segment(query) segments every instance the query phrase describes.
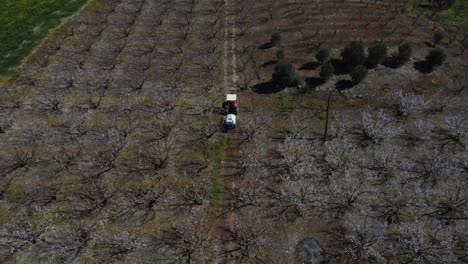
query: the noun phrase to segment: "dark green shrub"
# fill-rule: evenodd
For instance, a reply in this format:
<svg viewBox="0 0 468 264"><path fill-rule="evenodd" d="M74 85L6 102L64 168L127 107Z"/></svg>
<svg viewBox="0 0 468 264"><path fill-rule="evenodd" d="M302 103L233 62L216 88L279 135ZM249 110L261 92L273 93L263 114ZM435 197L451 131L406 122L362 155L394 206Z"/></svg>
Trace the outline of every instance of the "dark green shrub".
<svg viewBox="0 0 468 264"><path fill-rule="evenodd" d="M279 60L283 60L285 56L284 50L283 49L279 49L276 53L276 58Z"/></svg>
<svg viewBox="0 0 468 264"><path fill-rule="evenodd" d="M433 42L434 46L436 46L441 42L443 38L443 34L439 31L438 31L434 33L433 38Z"/></svg>
<svg viewBox="0 0 468 264"><path fill-rule="evenodd" d="M296 73L292 65L291 64L284 61L279 61L276 65L274 69L274 72L272 76L273 81L274 81L279 85L283 87L292 86L297 85L298 81L298 78Z"/></svg>
<svg viewBox="0 0 468 264"><path fill-rule="evenodd" d="M329 78L333 76L334 72L334 68L332 64L329 62L327 62L322 65L320 73L320 78L325 81L329 79Z"/></svg>
<svg viewBox="0 0 468 264"><path fill-rule="evenodd" d="M409 43L405 43L401 45L400 45L398 49L398 52L396 57L397 63L401 65L405 63L411 58L413 51L412 47Z"/></svg>
<svg viewBox="0 0 468 264"><path fill-rule="evenodd" d="M330 59L330 50L326 48L323 48L319 50L315 57L319 63L320 62L322 64L326 62Z"/></svg>
<svg viewBox="0 0 468 264"><path fill-rule="evenodd" d="M430 69L434 68L434 67L442 65L446 58L446 55L442 49L438 48L431 50L429 54L426 57L425 62Z"/></svg>
<svg viewBox="0 0 468 264"><path fill-rule="evenodd" d="M432 5L435 9L444 10L448 9L454 5L456 1L454 0L431 0L432 4Z"/></svg>
<svg viewBox="0 0 468 264"><path fill-rule="evenodd" d="M357 84L361 82L367 75L367 68L361 65L360 65L356 67L355 67L353 71L351 73L352 80L353 84Z"/></svg>
<svg viewBox="0 0 468 264"><path fill-rule="evenodd" d="M271 42L272 46L278 46L281 41L281 34L278 32L276 32L272 34L270 40L270 44Z"/></svg>
<svg viewBox="0 0 468 264"><path fill-rule="evenodd" d="M347 46L345 48L342 53L343 61L344 65L346 66L348 70L353 70L356 66L361 65L365 62L366 58L363 45L359 42L353 41Z"/></svg>
<svg viewBox="0 0 468 264"><path fill-rule="evenodd" d="M380 44L376 44L369 48L368 53L369 53L367 59L366 63L369 68L375 68L385 60L387 56L387 53L388 49L386 45L382 43L378 43Z"/></svg>

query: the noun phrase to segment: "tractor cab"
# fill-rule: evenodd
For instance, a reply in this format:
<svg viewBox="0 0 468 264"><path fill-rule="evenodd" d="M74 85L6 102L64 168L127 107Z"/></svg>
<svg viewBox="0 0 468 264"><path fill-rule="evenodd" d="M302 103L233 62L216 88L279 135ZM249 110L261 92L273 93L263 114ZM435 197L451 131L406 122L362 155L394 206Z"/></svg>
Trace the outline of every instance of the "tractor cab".
<svg viewBox="0 0 468 264"><path fill-rule="evenodd" d="M236 128L236 115L232 114L228 114L224 119L224 129L226 130L230 130Z"/></svg>
<svg viewBox="0 0 468 264"><path fill-rule="evenodd" d="M238 113L238 108L237 95L235 94L227 94L226 99L222 106L223 110L224 110L226 115L231 115L229 114L237 115Z"/></svg>
<svg viewBox="0 0 468 264"><path fill-rule="evenodd" d="M239 106L237 100L237 95L235 94L227 94L226 99L223 103L222 105L223 111L223 116L221 122L221 129L226 132L229 130L235 129L236 127L236 119L238 112L238 108Z"/></svg>

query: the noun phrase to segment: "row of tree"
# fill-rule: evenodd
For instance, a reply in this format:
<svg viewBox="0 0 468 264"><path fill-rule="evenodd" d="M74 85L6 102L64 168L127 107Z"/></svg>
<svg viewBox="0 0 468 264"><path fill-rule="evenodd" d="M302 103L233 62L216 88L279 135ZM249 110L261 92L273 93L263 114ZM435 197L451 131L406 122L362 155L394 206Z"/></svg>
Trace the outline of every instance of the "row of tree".
<svg viewBox="0 0 468 264"><path fill-rule="evenodd" d="M316 60L320 63L320 78L325 82L337 72L335 67L343 67L344 71L350 73L353 84L359 84L367 75L368 69L373 69L381 64L385 64L390 67L400 67L406 63L412 56L412 48L409 43L405 43L399 46L397 51L388 56L388 46L383 43L378 43L371 46L367 49L367 53L362 43L358 42L352 42L345 47L341 53L341 61L332 61L331 53L330 49L324 48L320 49L315 56ZM283 60L284 58L284 52L281 48L277 53L277 57L280 61L276 64L272 78L275 83L283 87L290 86L296 86L303 83L300 77L291 64ZM436 67L442 65L446 58L445 52L440 48L434 48L427 55L423 63L427 70L431 71Z"/></svg>

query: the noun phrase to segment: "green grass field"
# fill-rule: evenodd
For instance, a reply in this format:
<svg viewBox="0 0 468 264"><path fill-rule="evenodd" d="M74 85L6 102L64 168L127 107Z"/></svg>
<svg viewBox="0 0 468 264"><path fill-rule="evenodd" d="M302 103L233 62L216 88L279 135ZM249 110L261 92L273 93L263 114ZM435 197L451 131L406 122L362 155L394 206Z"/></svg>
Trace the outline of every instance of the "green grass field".
<svg viewBox="0 0 468 264"><path fill-rule="evenodd" d="M453 25L454 24L456 25L461 24L467 21L468 17L468 2L465 1L467 0L458 0L455 5L451 8L442 12L440 12L437 18L441 21L444 22L448 22L448 23Z"/></svg>
<svg viewBox="0 0 468 264"><path fill-rule="evenodd" d="M468 1L464 0L456 0L452 7L446 10L439 10L436 14L432 19L438 22L441 22L445 24L452 25L459 25L465 22L468 18ZM426 11L429 15L432 11L431 7L431 1L425 0L409 0L407 3L407 10L413 10L414 13L418 13L420 11ZM416 6L416 9L413 9L413 6Z"/></svg>
<svg viewBox="0 0 468 264"><path fill-rule="evenodd" d="M16 66L47 33L48 31L59 23L61 19L70 15L77 11L87 0L1 0L0 16L0 75L6 75L10 68Z"/></svg>

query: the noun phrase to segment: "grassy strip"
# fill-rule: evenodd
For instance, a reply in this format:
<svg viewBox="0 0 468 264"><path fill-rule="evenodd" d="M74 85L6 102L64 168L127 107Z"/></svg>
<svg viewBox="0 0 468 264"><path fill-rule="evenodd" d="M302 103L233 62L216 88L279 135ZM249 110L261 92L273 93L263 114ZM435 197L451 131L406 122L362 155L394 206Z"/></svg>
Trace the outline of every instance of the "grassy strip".
<svg viewBox="0 0 468 264"><path fill-rule="evenodd" d="M278 93L276 96L277 103L277 107L279 111L284 112L293 112L296 107L295 108L295 103L294 98L292 98L289 94L283 93Z"/></svg>
<svg viewBox="0 0 468 264"><path fill-rule="evenodd" d="M212 145L212 153L216 158L215 163L212 169L212 173L210 190L210 203L214 208L219 209L217 206L221 201L222 198L220 197L221 193L221 184L220 179L222 171L223 164L222 163L224 150L227 144L227 139L225 133L219 133L219 139L217 143Z"/></svg>
<svg viewBox="0 0 468 264"><path fill-rule="evenodd" d="M441 10L437 11L435 16L431 18L432 20L443 23L451 25L460 25L465 22L468 18L468 3L464 0L457 0L452 7L446 10ZM420 12L426 12L429 17L433 11L431 7L431 1L427 0L409 0L406 5L408 10L413 10L413 7L415 7L414 11L409 15L415 15Z"/></svg>
<svg viewBox="0 0 468 264"><path fill-rule="evenodd" d="M39 1L35 0L3 0L1 5L0 12L0 75L4 75L8 73L9 69L19 64L24 57L33 49L48 32L50 29L59 24L62 18L69 16L76 12L88 0L43 0Z"/></svg>
<svg viewBox="0 0 468 264"><path fill-rule="evenodd" d="M457 25L461 24L467 21L468 17L468 3L462 1L467 1L465 0L458 0L455 5L451 8L447 10L443 11L440 12L436 18L439 21L450 24Z"/></svg>

